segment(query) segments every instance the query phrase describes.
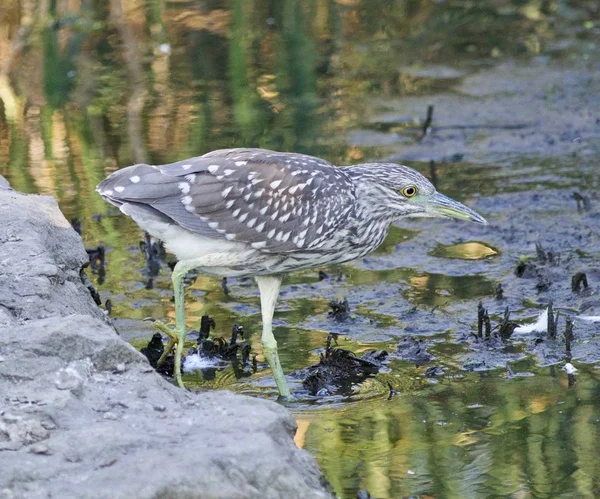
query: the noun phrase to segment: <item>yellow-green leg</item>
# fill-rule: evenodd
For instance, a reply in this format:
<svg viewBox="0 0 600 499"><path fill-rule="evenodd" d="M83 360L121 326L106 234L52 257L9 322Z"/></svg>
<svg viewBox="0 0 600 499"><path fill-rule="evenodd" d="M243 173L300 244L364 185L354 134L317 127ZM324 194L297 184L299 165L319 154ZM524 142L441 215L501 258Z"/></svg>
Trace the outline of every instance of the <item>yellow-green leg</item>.
<svg viewBox="0 0 600 499"><path fill-rule="evenodd" d="M261 340L263 346L264 352L270 367L280 395L284 397L289 397L290 393L279 359L277 351L277 344L272 331L272 319L274 314L275 306L279 293L281 282L280 276L257 276L255 279L259 288L261 300L261 308L263 324L263 328Z"/></svg>
<svg viewBox="0 0 600 499"><path fill-rule="evenodd" d="M181 361L184 345L186 332L185 319L185 291L183 281L188 271L192 270L198 266L198 262L194 261L179 261L175 266L172 273L172 280L174 292L175 310L175 329L171 330L165 325L159 322L154 323L154 327L169 336L169 341L164 351L157 364L160 367L164 362L174 345L176 345L175 358L174 373L177 383L181 388L185 388L182 380L181 371Z"/></svg>

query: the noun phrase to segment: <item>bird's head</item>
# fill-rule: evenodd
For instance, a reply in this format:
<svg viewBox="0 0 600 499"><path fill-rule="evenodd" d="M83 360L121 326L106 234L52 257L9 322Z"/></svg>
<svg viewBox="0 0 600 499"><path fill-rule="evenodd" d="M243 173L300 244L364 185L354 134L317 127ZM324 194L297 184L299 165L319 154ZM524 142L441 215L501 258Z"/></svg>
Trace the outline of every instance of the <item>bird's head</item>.
<svg viewBox="0 0 600 499"><path fill-rule="evenodd" d="M351 175L361 178L359 182L362 200L370 204L371 209L383 212L386 210L390 217L396 218L407 217L432 217L449 218L469 221L487 225L487 221L473 210L462 204L438 192L430 181L418 172L406 166L391 163L354 165L351 169Z"/></svg>

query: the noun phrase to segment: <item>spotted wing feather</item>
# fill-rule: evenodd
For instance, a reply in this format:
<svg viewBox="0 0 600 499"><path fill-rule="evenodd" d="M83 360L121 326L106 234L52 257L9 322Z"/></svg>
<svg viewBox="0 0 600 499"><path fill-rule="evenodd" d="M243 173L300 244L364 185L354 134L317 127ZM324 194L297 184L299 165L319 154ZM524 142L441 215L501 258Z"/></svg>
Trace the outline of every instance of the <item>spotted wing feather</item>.
<svg viewBox="0 0 600 499"><path fill-rule="evenodd" d="M345 173L324 160L296 153L281 153L259 149L230 149L211 152L203 156L162 166L137 165L117 172L103 182L98 189L102 195L115 204L126 202L146 204L186 229L210 237L245 242L265 252L286 252L303 251L323 246L353 210L355 196L352 182Z"/></svg>

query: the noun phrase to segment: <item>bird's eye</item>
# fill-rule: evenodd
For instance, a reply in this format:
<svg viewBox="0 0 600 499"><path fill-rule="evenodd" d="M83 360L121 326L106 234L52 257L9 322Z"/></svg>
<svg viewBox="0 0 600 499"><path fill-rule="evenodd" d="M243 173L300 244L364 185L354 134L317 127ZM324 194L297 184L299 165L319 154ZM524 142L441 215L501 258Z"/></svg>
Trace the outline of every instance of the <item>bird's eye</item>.
<svg viewBox="0 0 600 499"><path fill-rule="evenodd" d="M414 186L409 186L404 188L403 188L401 192L405 197L410 198L416 195L417 193L417 188Z"/></svg>

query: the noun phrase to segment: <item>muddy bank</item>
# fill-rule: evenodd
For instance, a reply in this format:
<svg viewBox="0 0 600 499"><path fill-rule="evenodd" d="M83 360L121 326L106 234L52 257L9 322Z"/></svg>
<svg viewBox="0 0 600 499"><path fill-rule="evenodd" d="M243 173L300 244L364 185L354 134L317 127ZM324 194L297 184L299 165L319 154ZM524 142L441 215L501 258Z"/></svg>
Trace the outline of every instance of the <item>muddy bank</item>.
<svg viewBox="0 0 600 499"><path fill-rule="evenodd" d="M282 407L272 402L221 392L193 394L176 388L157 375L142 355L121 339L94 302L79 273L88 257L80 241L51 198L24 195L0 188L0 321L0 497L222 497L328 497L332 496L312 457L294 445L295 419Z"/></svg>

